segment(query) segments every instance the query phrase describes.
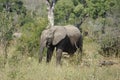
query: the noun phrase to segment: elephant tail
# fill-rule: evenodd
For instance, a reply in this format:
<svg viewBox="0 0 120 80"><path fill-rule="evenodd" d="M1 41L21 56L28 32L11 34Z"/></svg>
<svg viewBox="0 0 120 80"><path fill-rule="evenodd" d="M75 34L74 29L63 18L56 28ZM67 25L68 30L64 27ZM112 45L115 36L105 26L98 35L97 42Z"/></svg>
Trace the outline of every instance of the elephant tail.
<svg viewBox="0 0 120 80"><path fill-rule="evenodd" d="M75 48L78 49L79 47L75 41L74 45L75 43Z"/></svg>
<svg viewBox="0 0 120 80"><path fill-rule="evenodd" d="M82 53L83 45L83 35L81 34L79 42L79 45Z"/></svg>

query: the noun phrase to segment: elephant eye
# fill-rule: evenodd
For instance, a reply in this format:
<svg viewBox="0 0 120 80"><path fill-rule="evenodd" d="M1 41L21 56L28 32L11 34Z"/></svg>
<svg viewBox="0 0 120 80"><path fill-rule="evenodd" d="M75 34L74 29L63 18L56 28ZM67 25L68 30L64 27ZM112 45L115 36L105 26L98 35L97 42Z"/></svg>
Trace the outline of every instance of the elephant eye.
<svg viewBox="0 0 120 80"><path fill-rule="evenodd" d="M51 38L49 36L47 39L47 42L50 42L51 40Z"/></svg>
<svg viewBox="0 0 120 80"><path fill-rule="evenodd" d="M47 40L51 39L49 38L51 37L47 37Z"/></svg>

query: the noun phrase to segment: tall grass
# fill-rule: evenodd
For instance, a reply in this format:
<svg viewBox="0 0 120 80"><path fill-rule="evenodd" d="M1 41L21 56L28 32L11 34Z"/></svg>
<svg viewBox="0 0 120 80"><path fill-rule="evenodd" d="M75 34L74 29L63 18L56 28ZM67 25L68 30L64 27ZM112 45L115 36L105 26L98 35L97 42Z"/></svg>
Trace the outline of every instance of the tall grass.
<svg viewBox="0 0 120 80"><path fill-rule="evenodd" d="M58 67L57 68L54 62L49 63L51 64L45 64L47 63L43 62L40 64L39 65L36 59L27 58L29 59L24 59L17 63L16 64L18 65L11 64L7 64L5 68L0 70L0 80L120 80L120 69L118 65L114 65L110 67L98 67L95 63L91 64L89 65L91 66L84 66L72 65L69 63L70 64L65 64L65 62L63 62L63 65Z"/></svg>
<svg viewBox="0 0 120 80"><path fill-rule="evenodd" d="M99 67L99 61L105 60L107 59L108 61L108 58L105 58L98 54L97 51L98 47L96 43L92 42L91 42L84 40L84 54L82 63L80 65L76 65L75 62L76 60L74 55L73 59L69 58L62 58L62 66L56 66L55 61L55 56L53 56L52 61L48 64L45 63L45 57L42 62L42 63L39 64L37 59L33 57L23 56L20 54L14 52L14 50L9 52L9 56L7 62L7 63L4 68L3 66L2 68L1 64L2 66L2 60L3 60L1 56L0 57L0 75L0 80L120 80L120 60L118 59L111 58L110 60L115 61L119 64L116 64L111 66L107 66Z"/></svg>

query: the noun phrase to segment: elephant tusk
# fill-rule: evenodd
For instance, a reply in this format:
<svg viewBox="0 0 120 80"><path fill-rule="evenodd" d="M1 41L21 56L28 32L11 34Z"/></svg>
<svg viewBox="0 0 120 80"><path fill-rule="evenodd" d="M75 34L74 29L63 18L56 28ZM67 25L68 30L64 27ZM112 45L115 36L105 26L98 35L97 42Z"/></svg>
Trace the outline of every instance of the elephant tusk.
<svg viewBox="0 0 120 80"><path fill-rule="evenodd" d="M78 50L78 47L75 41L75 46Z"/></svg>

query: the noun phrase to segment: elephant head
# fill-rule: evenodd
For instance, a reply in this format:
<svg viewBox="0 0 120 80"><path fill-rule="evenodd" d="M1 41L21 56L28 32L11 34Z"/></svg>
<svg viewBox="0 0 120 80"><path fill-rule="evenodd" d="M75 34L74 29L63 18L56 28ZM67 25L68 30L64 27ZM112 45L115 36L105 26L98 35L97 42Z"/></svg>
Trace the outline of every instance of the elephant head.
<svg viewBox="0 0 120 80"><path fill-rule="evenodd" d="M58 44L61 40L65 38L67 34L65 28L60 26L55 26L48 29L44 29L46 30L42 31L40 42L40 49L39 62L43 61L42 60L42 58L43 52L45 47L49 48L50 45L54 46Z"/></svg>
<svg viewBox="0 0 120 80"><path fill-rule="evenodd" d="M48 28L47 35L46 39L48 43L49 44L56 45L58 43L63 39L64 39L67 34L65 28L60 26L55 26L51 28L49 30Z"/></svg>

